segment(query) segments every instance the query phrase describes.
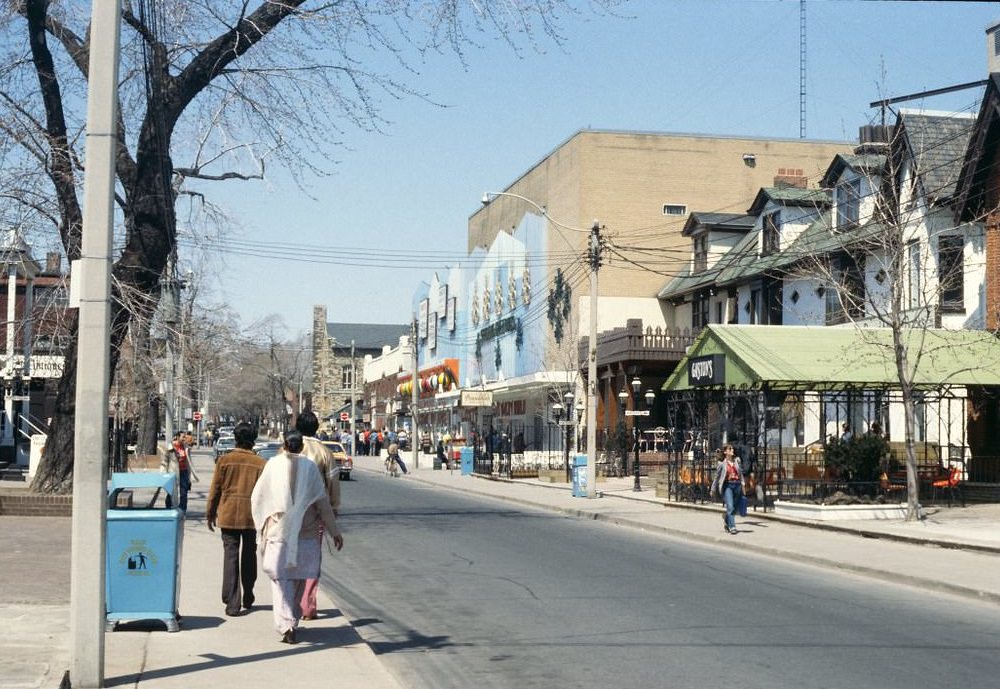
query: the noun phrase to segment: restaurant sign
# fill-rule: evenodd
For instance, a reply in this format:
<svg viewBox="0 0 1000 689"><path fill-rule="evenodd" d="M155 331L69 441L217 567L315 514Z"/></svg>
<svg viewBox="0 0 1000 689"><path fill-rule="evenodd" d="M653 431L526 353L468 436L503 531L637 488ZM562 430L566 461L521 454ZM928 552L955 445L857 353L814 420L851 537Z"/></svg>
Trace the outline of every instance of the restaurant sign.
<svg viewBox="0 0 1000 689"><path fill-rule="evenodd" d="M721 354L708 355L690 358L688 362L688 370L690 385L695 386L724 384L725 380L725 356Z"/></svg>

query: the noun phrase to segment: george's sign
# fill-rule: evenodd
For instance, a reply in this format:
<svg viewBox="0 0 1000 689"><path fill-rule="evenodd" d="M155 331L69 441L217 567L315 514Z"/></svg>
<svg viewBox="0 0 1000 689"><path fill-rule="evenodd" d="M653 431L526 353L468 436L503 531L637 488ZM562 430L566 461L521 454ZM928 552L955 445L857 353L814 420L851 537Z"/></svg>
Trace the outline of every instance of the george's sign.
<svg viewBox="0 0 1000 689"><path fill-rule="evenodd" d="M689 384L693 386L714 385L725 383L725 356L718 354L689 358L688 365Z"/></svg>

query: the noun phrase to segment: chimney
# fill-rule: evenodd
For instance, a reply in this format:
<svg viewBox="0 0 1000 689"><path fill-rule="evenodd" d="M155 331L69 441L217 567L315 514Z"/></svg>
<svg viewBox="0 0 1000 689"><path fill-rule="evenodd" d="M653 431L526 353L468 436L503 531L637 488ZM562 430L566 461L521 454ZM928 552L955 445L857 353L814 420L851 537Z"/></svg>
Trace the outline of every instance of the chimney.
<svg viewBox="0 0 1000 689"><path fill-rule="evenodd" d="M892 125L864 125L859 128L859 144L854 150L855 155L874 154L883 154L887 153L890 140L893 134L894 128Z"/></svg>
<svg viewBox="0 0 1000 689"><path fill-rule="evenodd" d="M986 40L988 73L1000 72L1000 21L986 28Z"/></svg>
<svg viewBox="0 0 1000 689"><path fill-rule="evenodd" d="M59 275L61 271L61 254L58 252L48 252L46 255L45 272L52 275Z"/></svg>
<svg viewBox="0 0 1000 689"><path fill-rule="evenodd" d="M803 175L803 170L796 168L779 168L777 174L774 179L773 187L792 187L806 189L808 185L808 178Z"/></svg>
<svg viewBox="0 0 1000 689"><path fill-rule="evenodd" d="M986 273L985 296L986 328L995 332L1000 325L1000 271L1000 228L1000 211L995 210L989 213L986 218L985 229L985 263Z"/></svg>

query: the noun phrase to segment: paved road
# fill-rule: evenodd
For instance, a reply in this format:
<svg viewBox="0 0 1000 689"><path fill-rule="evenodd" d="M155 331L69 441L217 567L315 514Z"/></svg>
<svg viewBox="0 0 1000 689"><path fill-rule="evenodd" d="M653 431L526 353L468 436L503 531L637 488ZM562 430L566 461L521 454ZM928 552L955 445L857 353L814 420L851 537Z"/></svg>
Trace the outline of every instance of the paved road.
<svg viewBox="0 0 1000 689"><path fill-rule="evenodd" d="M326 560L325 584L388 667L414 689L622 687L866 687L915 689L948 686L997 688L995 654L1000 642L1000 609L959 598L690 542L430 488L415 482L361 472L345 488L345 530L352 535L350 557Z"/></svg>

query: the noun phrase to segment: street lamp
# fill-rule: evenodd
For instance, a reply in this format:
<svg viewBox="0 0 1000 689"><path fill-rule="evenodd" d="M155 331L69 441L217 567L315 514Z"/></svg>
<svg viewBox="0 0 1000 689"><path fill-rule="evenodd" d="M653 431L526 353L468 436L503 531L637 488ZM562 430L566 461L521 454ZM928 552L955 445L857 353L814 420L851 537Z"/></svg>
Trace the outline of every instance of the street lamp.
<svg viewBox="0 0 1000 689"><path fill-rule="evenodd" d="M564 465L566 472L568 483L570 480L570 473L569 458L571 434L573 425L573 417L572 415L574 395L573 391L567 391L564 395L565 405L564 405L566 417L565 432L563 440L564 446Z"/></svg>
<svg viewBox="0 0 1000 689"><path fill-rule="evenodd" d="M632 416L637 417L633 425L634 447L634 460L633 464L634 478L633 492L638 492L642 491L640 480L641 465L640 460L640 427L638 422L638 416L648 416L655 400L655 394L652 389L647 389L644 396L646 409L640 411L634 408ZM643 382L636 376L631 382L632 394L635 401L634 406L638 406L638 401ZM625 389L618 394L624 405L630 394Z"/></svg>
<svg viewBox="0 0 1000 689"><path fill-rule="evenodd" d="M561 432L559 428L559 424L563 414L564 406L558 401L551 405L552 412L555 420L557 436L561 438ZM549 454L550 460L551 461L551 454ZM548 467L551 469L551 463Z"/></svg>

